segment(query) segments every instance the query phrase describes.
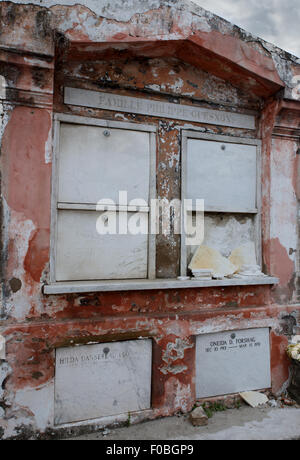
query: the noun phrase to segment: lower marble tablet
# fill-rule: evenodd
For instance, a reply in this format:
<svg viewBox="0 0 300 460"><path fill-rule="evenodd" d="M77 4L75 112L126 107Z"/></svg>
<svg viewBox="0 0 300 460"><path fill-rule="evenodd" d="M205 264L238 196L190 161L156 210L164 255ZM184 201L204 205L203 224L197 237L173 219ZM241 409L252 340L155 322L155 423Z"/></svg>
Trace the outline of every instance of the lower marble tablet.
<svg viewBox="0 0 300 460"><path fill-rule="evenodd" d="M269 388L271 387L270 354L269 328L254 329L231 331L201 335L197 337L196 346L196 398L202 398Z"/></svg>
<svg viewBox="0 0 300 460"><path fill-rule="evenodd" d="M151 405L151 380L152 340L137 340L135 341L125 341L110 343L104 343L57 349L56 354L55 399L55 425L98 418L148 409Z"/></svg>

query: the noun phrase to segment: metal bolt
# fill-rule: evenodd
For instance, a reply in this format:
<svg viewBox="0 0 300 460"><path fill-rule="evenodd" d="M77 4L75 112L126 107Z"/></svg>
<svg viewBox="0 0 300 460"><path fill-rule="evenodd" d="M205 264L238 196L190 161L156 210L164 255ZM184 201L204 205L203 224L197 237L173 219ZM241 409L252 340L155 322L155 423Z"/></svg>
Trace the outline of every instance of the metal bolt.
<svg viewBox="0 0 300 460"><path fill-rule="evenodd" d="M111 134L109 130L105 130L103 133L104 136L106 137L110 137Z"/></svg>

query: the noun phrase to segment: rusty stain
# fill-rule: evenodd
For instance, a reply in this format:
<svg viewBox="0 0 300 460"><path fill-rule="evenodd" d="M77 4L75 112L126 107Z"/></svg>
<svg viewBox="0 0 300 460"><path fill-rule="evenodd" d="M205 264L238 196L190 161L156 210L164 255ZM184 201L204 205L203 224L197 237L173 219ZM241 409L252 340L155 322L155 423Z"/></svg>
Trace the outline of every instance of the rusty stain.
<svg viewBox="0 0 300 460"><path fill-rule="evenodd" d="M280 286L286 286L289 282L294 274L295 268L293 261L290 258L286 248L283 247L278 238L274 238L269 241L269 249L270 255L274 263L271 268L273 274L280 279Z"/></svg>

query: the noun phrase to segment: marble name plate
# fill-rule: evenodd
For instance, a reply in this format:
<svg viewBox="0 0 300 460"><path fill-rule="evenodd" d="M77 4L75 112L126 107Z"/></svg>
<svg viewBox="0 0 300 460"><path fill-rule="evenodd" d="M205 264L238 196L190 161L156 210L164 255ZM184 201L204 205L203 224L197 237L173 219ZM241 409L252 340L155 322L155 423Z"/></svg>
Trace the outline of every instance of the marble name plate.
<svg viewBox="0 0 300 460"><path fill-rule="evenodd" d="M196 347L196 398L202 398L263 389L271 387L270 356L269 328L267 328L232 331L197 336Z"/></svg>
<svg viewBox="0 0 300 460"><path fill-rule="evenodd" d="M55 400L55 425L99 418L112 415L125 414L150 408L151 404L151 380L152 340L138 340L109 343L56 349Z"/></svg>
<svg viewBox="0 0 300 460"><path fill-rule="evenodd" d="M106 93L76 88L65 87L64 96L64 100L65 104L109 110L121 112L147 115L166 118L225 126L249 129L255 129L255 117L251 115L241 114L232 112L222 111L172 103L168 103L147 99L123 96L110 93Z"/></svg>

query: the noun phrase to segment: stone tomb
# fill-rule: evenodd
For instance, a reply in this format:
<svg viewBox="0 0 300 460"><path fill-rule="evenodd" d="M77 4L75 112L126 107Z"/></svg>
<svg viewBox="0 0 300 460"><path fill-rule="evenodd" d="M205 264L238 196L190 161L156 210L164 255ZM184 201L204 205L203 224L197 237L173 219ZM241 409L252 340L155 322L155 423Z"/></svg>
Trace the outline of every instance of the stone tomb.
<svg viewBox="0 0 300 460"><path fill-rule="evenodd" d="M269 388L271 387L269 328L261 328L256 329L222 332L197 336L196 347L196 398L202 398Z"/></svg>
<svg viewBox="0 0 300 460"><path fill-rule="evenodd" d="M55 425L92 419L138 411L150 408L151 404L151 380L152 340L139 340L135 341L127 341L56 349L55 401Z"/></svg>

